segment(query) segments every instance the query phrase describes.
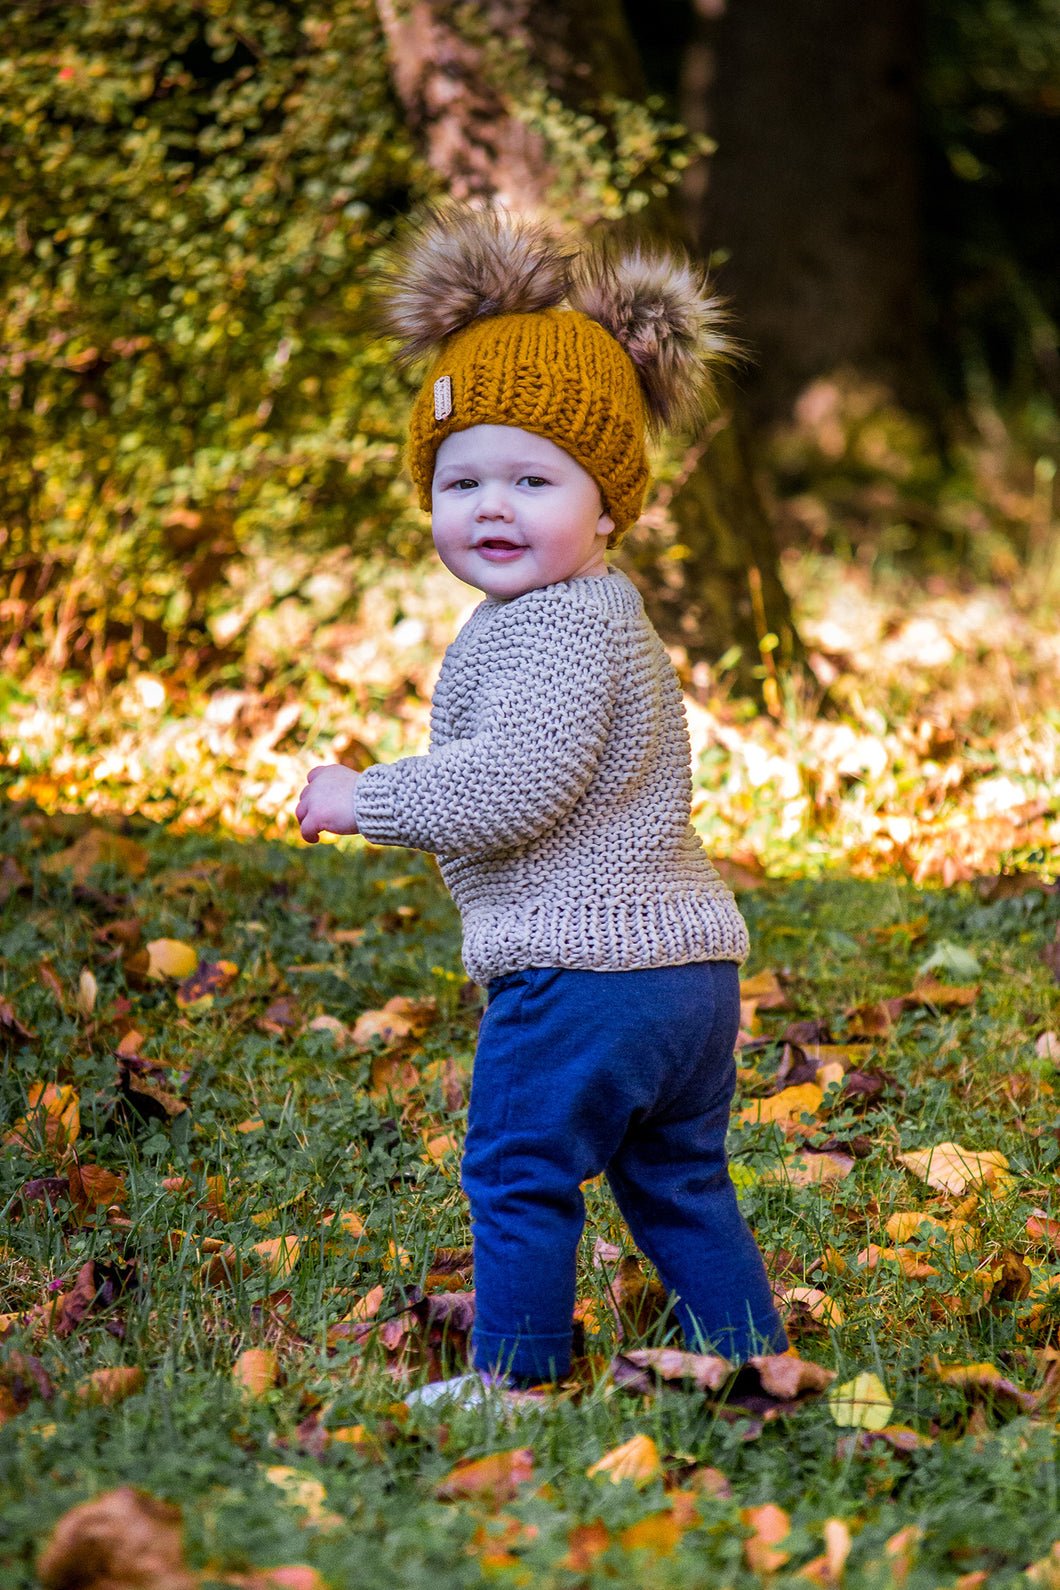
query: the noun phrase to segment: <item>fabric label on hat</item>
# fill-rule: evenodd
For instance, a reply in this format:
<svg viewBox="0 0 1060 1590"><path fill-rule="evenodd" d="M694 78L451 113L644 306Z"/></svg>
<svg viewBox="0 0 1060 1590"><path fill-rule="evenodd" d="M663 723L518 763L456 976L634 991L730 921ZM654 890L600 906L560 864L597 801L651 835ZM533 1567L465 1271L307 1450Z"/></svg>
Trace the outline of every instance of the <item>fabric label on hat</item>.
<svg viewBox="0 0 1060 1590"><path fill-rule="evenodd" d="M438 378L434 384L434 411L435 419L440 421L449 417L453 411L452 390L452 381L450 375L445 375Z"/></svg>

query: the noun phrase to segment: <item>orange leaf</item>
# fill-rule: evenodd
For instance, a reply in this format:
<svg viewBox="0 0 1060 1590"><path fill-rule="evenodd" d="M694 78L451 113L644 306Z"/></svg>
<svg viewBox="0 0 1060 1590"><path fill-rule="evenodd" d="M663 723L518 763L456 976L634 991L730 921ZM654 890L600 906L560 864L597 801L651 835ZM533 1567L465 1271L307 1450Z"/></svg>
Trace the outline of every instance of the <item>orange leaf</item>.
<svg viewBox="0 0 1060 1590"><path fill-rule="evenodd" d="M669 1555L679 1543L689 1525L685 1525L677 1518L672 1510L668 1509L645 1516L621 1532L618 1540L624 1550L647 1549L657 1555Z"/></svg>
<svg viewBox="0 0 1060 1590"><path fill-rule="evenodd" d="M41 1150L60 1158L79 1136L79 1097L73 1086L36 1082L28 1088L28 1114L16 1122L3 1138L4 1144L19 1144L34 1151Z"/></svg>
<svg viewBox="0 0 1060 1590"><path fill-rule="evenodd" d="M239 1354L232 1371L232 1380L251 1397L259 1397L276 1385L278 1378L278 1360L275 1352L266 1348L250 1348Z"/></svg>
<svg viewBox="0 0 1060 1590"><path fill-rule="evenodd" d="M886 1555L891 1561L891 1571L894 1584L900 1589L905 1584L914 1561L919 1543L923 1536L923 1531L919 1526L911 1524L906 1526L889 1538L885 1544Z"/></svg>
<svg viewBox="0 0 1060 1590"><path fill-rule="evenodd" d="M527 1447L492 1454L475 1460L461 1460L435 1488L436 1499L447 1501L482 1498L496 1505L509 1501L516 1495L519 1485L530 1482L533 1477L533 1451Z"/></svg>
<svg viewBox="0 0 1060 1590"><path fill-rule="evenodd" d="M93 868L101 864L111 864L134 879L142 877L146 871L149 858L147 850L136 842L101 827L94 827L89 829L64 851L46 858L41 864L42 870L50 874L59 875L69 866L75 883L85 885Z"/></svg>
<svg viewBox="0 0 1060 1590"><path fill-rule="evenodd" d="M945 1142L931 1147L900 1154L898 1160L915 1175L932 1187L955 1196L960 1196L975 1187L1003 1188L1008 1164L1007 1158L997 1150L973 1151L952 1142Z"/></svg>
<svg viewBox="0 0 1060 1590"><path fill-rule="evenodd" d="M560 1561L557 1566L579 1573L588 1573L595 1561L609 1546L610 1540L607 1528L601 1520L597 1519L589 1523L573 1526L568 1533L568 1552Z"/></svg>
<svg viewBox="0 0 1060 1590"><path fill-rule="evenodd" d="M775 1504L765 1504L760 1506L742 1509L740 1513L741 1522L751 1530L750 1537L744 1541L744 1555L749 1567L757 1573L770 1573L783 1566L789 1559L790 1553L775 1549L790 1534L790 1516Z"/></svg>
<svg viewBox="0 0 1060 1590"><path fill-rule="evenodd" d="M136 1393L142 1388L144 1381L143 1370L135 1366L96 1369L77 1389L76 1395L90 1404L113 1405Z"/></svg>

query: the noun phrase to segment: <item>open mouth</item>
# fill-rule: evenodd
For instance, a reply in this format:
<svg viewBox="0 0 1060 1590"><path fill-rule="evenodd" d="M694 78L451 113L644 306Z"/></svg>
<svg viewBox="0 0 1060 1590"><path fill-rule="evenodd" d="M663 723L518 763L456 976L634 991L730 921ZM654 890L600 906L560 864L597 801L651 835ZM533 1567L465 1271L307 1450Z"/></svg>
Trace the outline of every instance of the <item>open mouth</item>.
<svg viewBox="0 0 1060 1590"><path fill-rule="evenodd" d="M484 548L490 550L504 551L517 550L521 550L519 545L503 538L488 538L478 544L480 549Z"/></svg>

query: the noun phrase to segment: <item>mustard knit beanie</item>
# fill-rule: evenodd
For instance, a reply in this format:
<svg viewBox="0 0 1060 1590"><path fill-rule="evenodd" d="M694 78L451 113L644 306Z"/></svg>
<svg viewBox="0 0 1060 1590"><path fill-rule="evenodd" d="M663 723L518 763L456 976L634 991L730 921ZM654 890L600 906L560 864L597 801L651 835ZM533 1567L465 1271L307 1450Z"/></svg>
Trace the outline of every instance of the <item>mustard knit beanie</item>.
<svg viewBox="0 0 1060 1590"><path fill-rule="evenodd" d="M432 352L437 354L414 403L406 456L422 509L429 512L436 453L448 434L483 424L508 425L548 438L571 455L595 480L615 528L608 545L615 545L640 514L649 477L645 432L697 418L711 384L710 369L732 346L720 330L721 307L706 291L703 274L681 257L648 255L638 248L623 254L596 247L573 256L563 251L543 225L487 211L454 208L434 213L393 257L385 306L387 325L401 340L400 357L410 361Z"/></svg>

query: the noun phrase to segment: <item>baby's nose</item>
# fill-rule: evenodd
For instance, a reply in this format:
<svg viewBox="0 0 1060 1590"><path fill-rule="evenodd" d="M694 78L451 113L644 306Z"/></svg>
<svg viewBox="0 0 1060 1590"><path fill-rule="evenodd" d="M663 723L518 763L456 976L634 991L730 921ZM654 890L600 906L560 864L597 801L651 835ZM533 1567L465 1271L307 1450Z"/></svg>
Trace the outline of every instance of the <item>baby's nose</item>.
<svg viewBox="0 0 1060 1590"><path fill-rule="evenodd" d="M502 487L489 487L481 495L478 507L478 519L483 520L499 519L509 521L512 517L512 508L508 494Z"/></svg>

